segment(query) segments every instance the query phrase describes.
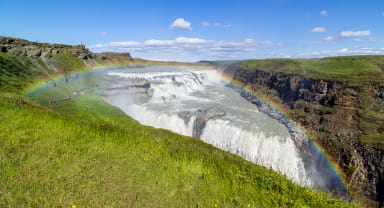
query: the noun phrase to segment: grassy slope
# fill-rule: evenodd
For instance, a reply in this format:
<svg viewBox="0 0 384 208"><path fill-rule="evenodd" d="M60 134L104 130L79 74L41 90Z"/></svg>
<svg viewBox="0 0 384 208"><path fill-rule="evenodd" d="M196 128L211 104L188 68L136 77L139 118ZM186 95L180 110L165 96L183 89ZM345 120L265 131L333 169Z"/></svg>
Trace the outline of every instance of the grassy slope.
<svg viewBox="0 0 384 208"><path fill-rule="evenodd" d="M54 68L50 68L42 59L31 59L26 57L20 56L15 56L10 54L4 53L0 53L0 90L8 92L16 92L20 93L24 88L31 84L31 82L42 80L50 80L58 74L65 74L69 73L75 69L79 70L83 70L87 67L82 60L75 58L69 54L61 54L56 56L52 59L47 61L49 65L55 66Z"/></svg>
<svg viewBox="0 0 384 208"><path fill-rule="evenodd" d="M46 67L42 65L42 62L33 62L29 59L25 57L18 57L4 53L0 53L0 89L3 91L10 91L14 92L24 88L28 83L31 79L31 77L35 77L49 72L49 71Z"/></svg>
<svg viewBox="0 0 384 208"><path fill-rule="evenodd" d="M5 77L3 73L0 97L0 182L0 207L47 207L60 206L67 207L73 204L89 207L186 207L190 206L211 207L216 205L220 207L282 207L286 206L307 207L347 207L351 205L332 199L328 195L308 190L293 184L280 175L246 161L238 157L212 147L196 139L175 134L168 131L142 126L119 110L108 105L97 97L90 94L60 104L51 109L42 106L17 93L4 93L8 91L20 91L19 87L25 86L25 82L34 79L39 79L39 75L19 77L13 74L13 69L27 60L17 58L0 53L0 56L12 60L11 64L7 62L1 62L1 69L7 70L12 75ZM28 74L35 69L35 63L20 68L22 73ZM7 77L14 77L13 83L18 85L9 84ZM45 70L42 66L39 70Z"/></svg>

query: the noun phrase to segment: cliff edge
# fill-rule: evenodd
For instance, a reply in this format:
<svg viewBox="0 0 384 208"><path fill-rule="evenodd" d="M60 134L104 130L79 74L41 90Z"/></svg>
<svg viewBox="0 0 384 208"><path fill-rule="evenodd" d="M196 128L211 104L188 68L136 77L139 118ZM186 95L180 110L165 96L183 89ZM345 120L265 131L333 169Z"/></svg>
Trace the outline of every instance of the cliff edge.
<svg viewBox="0 0 384 208"><path fill-rule="evenodd" d="M333 158L344 171L348 184L355 194L355 200L371 207L383 207L384 195L384 56L355 56L353 57L338 57L308 60L275 59L271 60L244 61L236 65L231 64L230 70L226 71L234 80L249 88L258 96L263 97L280 106L290 118L301 125L309 135L313 136Z"/></svg>

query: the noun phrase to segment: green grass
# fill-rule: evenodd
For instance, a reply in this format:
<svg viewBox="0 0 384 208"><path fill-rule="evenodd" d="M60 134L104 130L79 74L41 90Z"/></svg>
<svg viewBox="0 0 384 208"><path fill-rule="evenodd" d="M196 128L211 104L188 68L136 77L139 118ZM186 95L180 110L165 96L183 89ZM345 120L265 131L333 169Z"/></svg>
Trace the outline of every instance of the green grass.
<svg viewBox="0 0 384 208"><path fill-rule="evenodd" d="M194 138L178 135L169 131L141 125L118 109L109 105L89 91L83 96L55 105L47 105L47 101L53 97L61 98L80 88L93 86L94 82L86 77L82 80L66 83L62 81L55 87L48 87L29 95L35 102L20 94L17 87L13 92L14 86L2 73L3 81L0 96L0 207L69 207L73 205L80 207L234 207L352 207L352 205L335 199L324 193L310 190L294 184L282 176L266 168L258 166L230 153L225 152ZM2 65L13 77L18 87L26 86L26 82L42 79L50 75L44 66L38 67L29 59L0 54L4 58ZM56 63L56 67L77 67L81 69L81 64L66 60L72 57L62 57L53 60L60 63L64 59L62 65ZM32 76L17 76L13 69L17 69L18 73L27 74Z"/></svg>
<svg viewBox="0 0 384 208"><path fill-rule="evenodd" d="M352 206L336 200L325 194L312 191L295 185L282 176L246 161L229 153L219 150L196 139L175 134L168 131L140 125L119 110L90 95L62 104L66 113L49 110L21 96L10 94L1 94L0 109L2 113L0 120L1 129L0 134L0 184L0 206L19 207L51 207L58 206L67 207L73 204L89 207L128 207L133 204L139 207L212 207L216 204L220 207L285 207L346 207ZM85 106L80 111L78 106Z"/></svg>
<svg viewBox="0 0 384 208"><path fill-rule="evenodd" d="M47 66L45 62L41 59L31 59L26 57L20 56L16 56L5 53L0 53L0 91L16 92L20 93L23 89L35 81L46 80L50 80L58 74L68 74L72 72L82 70L86 68L85 64L81 59L74 57L70 54L60 54L56 56L51 60L47 61L56 68L51 68Z"/></svg>
<svg viewBox="0 0 384 208"><path fill-rule="evenodd" d="M361 117L359 123L359 127L363 132L364 134L361 139L362 143L367 144L372 144L377 145L379 149L384 149L384 115L379 112L374 111L369 109L365 109L360 112Z"/></svg>
<svg viewBox="0 0 384 208"><path fill-rule="evenodd" d="M28 83L31 77L41 74L37 72L39 67L34 65L33 61L25 57L18 57L4 53L0 53L0 89L3 91L19 91L25 87Z"/></svg>
<svg viewBox="0 0 384 208"><path fill-rule="evenodd" d="M322 79L347 82L354 84L371 81L373 77L374 80L383 81L384 79L384 56L346 56L344 57L332 57L317 59L277 59L255 60L251 60L243 61L241 65L243 69L253 70L255 69L274 72L284 72L290 74L299 74L309 78Z"/></svg>
<svg viewBox="0 0 384 208"><path fill-rule="evenodd" d="M384 133L373 133L375 134L370 134L362 137L361 141L363 142L361 143L368 144L373 144L380 145L380 148L383 149L384 149Z"/></svg>
<svg viewBox="0 0 384 208"><path fill-rule="evenodd" d="M53 57L53 62L54 64L65 72L70 71L74 71L74 70L78 71L80 70L84 70L86 67L85 63L80 59L79 58L75 58L72 54L64 53L65 54L60 54Z"/></svg>

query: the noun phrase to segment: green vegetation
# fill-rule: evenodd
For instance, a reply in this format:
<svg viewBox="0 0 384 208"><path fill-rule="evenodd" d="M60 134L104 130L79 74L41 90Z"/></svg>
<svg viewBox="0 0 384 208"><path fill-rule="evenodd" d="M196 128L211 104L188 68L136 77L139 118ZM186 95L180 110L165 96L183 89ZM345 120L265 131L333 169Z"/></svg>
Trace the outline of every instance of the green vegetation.
<svg viewBox="0 0 384 208"><path fill-rule="evenodd" d="M384 115L378 111L374 111L367 109L365 109L360 112L361 117L359 123L359 128L363 131L364 135L361 139L362 142L366 144L376 144L380 145L378 147L384 149Z"/></svg>
<svg viewBox="0 0 384 208"><path fill-rule="evenodd" d="M49 80L53 77L59 74L66 74L76 71L85 69L85 65L83 61L75 57L70 54L60 54L56 56L51 60L46 60L46 63L41 59L31 59L26 57L20 56L15 56L10 54L4 53L0 53L0 91L16 92L20 92L26 87L35 81L45 80ZM53 65L53 68L46 65Z"/></svg>
<svg viewBox="0 0 384 208"><path fill-rule="evenodd" d="M49 70L43 66L38 63L35 63L31 60L25 57L18 57L4 53L0 53L0 89L3 91L13 91L11 92L19 91L25 87L32 78L40 75L44 72L48 72Z"/></svg>
<svg viewBox="0 0 384 208"><path fill-rule="evenodd" d="M21 207L49 206L69 206L73 204L90 207L108 206L117 207L136 206L185 207L190 206L211 207L216 204L221 207L248 206L257 207L306 206L311 207L348 206L322 193L316 193L293 184L283 177L262 167L257 166L238 157L222 151L193 138L181 136L170 132L140 125L117 109L109 106L96 97L89 95L59 105L65 112L59 113L41 106L23 97L12 94L2 94L0 104L2 114L1 119L0 147L1 189L0 187L2 206Z"/></svg>
<svg viewBox="0 0 384 208"><path fill-rule="evenodd" d="M79 70L84 70L86 67L85 63L80 59L79 58L75 58L72 54L64 53L65 54L60 54L53 57L53 63L57 66L64 71L73 71L74 69Z"/></svg>
<svg viewBox="0 0 384 208"><path fill-rule="evenodd" d="M40 102L33 101L19 93L26 84L34 80L49 80L53 72L47 66L28 59L0 53L0 68L8 74L1 73L0 116L0 207L68 207L72 205L79 207L235 207L351 207L352 205L332 198L326 194L297 186L282 176L266 168L255 165L239 157L220 150L193 138L178 135L166 130L157 129L141 125L118 109L109 105L89 91L85 95L54 105L45 105L53 96L58 98L70 95L75 88L91 88L95 83L88 79L59 83L57 87L50 86L31 96ZM54 64L55 69L65 70L82 69L83 65L69 56L60 56L52 60L49 64Z"/></svg>
<svg viewBox="0 0 384 208"><path fill-rule="evenodd" d="M362 131L363 135L360 140L364 144L374 144L377 148L384 149L384 102L379 99L373 94L376 94L372 92L373 88L369 85L363 87L364 90L360 94L359 101L360 105L359 114L359 129ZM372 82L376 79L372 78Z"/></svg>
<svg viewBox="0 0 384 208"><path fill-rule="evenodd" d="M345 56L343 57L330 57L318 59L277 59L255 60L251 60L243 61L241 65L244 69L254 70L255 69L276 72L282 72L290 74L300 74L309 78L330 80L347 82L351 84L357 84L371 81L373 77L374 80L383 81L384 79L384 56Z"/></svg>
<svg viewBox="0 0 384 208"><path fill-rule="evenodd" d="M382 145L378 147L382 147L380 148L384 149L384 133L373 133L375 134L370 134L362 137L362 139L361 139L363 143L368 144L377 144Z"/></svg>

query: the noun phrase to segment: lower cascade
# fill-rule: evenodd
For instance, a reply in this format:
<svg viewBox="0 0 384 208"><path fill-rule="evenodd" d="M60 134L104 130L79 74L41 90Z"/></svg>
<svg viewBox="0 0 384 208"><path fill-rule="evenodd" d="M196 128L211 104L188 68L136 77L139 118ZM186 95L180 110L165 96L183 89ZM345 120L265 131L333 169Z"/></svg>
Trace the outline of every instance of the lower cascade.
<svg viewBox="0 0 384 208"><path fill-rule="evenodd" d="M238 90L226 86L226 82L222 80L215 69L199 67L178 67L153 66L141 68L130 68L112 69L107 72L110 80L102 92L102 97L109 103L120 108L126 113L143 124L171 130L177 133L198 138L221 149L238 155L252 162L272 169L285 175L294 182L302 186L324 190L343 197L346 193L345 188L324 157L316 152L312 143L304 138L300 138L300 143L295 136L298 131L292 131L290 126L261 110L246 97L241 95Z"/></svg>

